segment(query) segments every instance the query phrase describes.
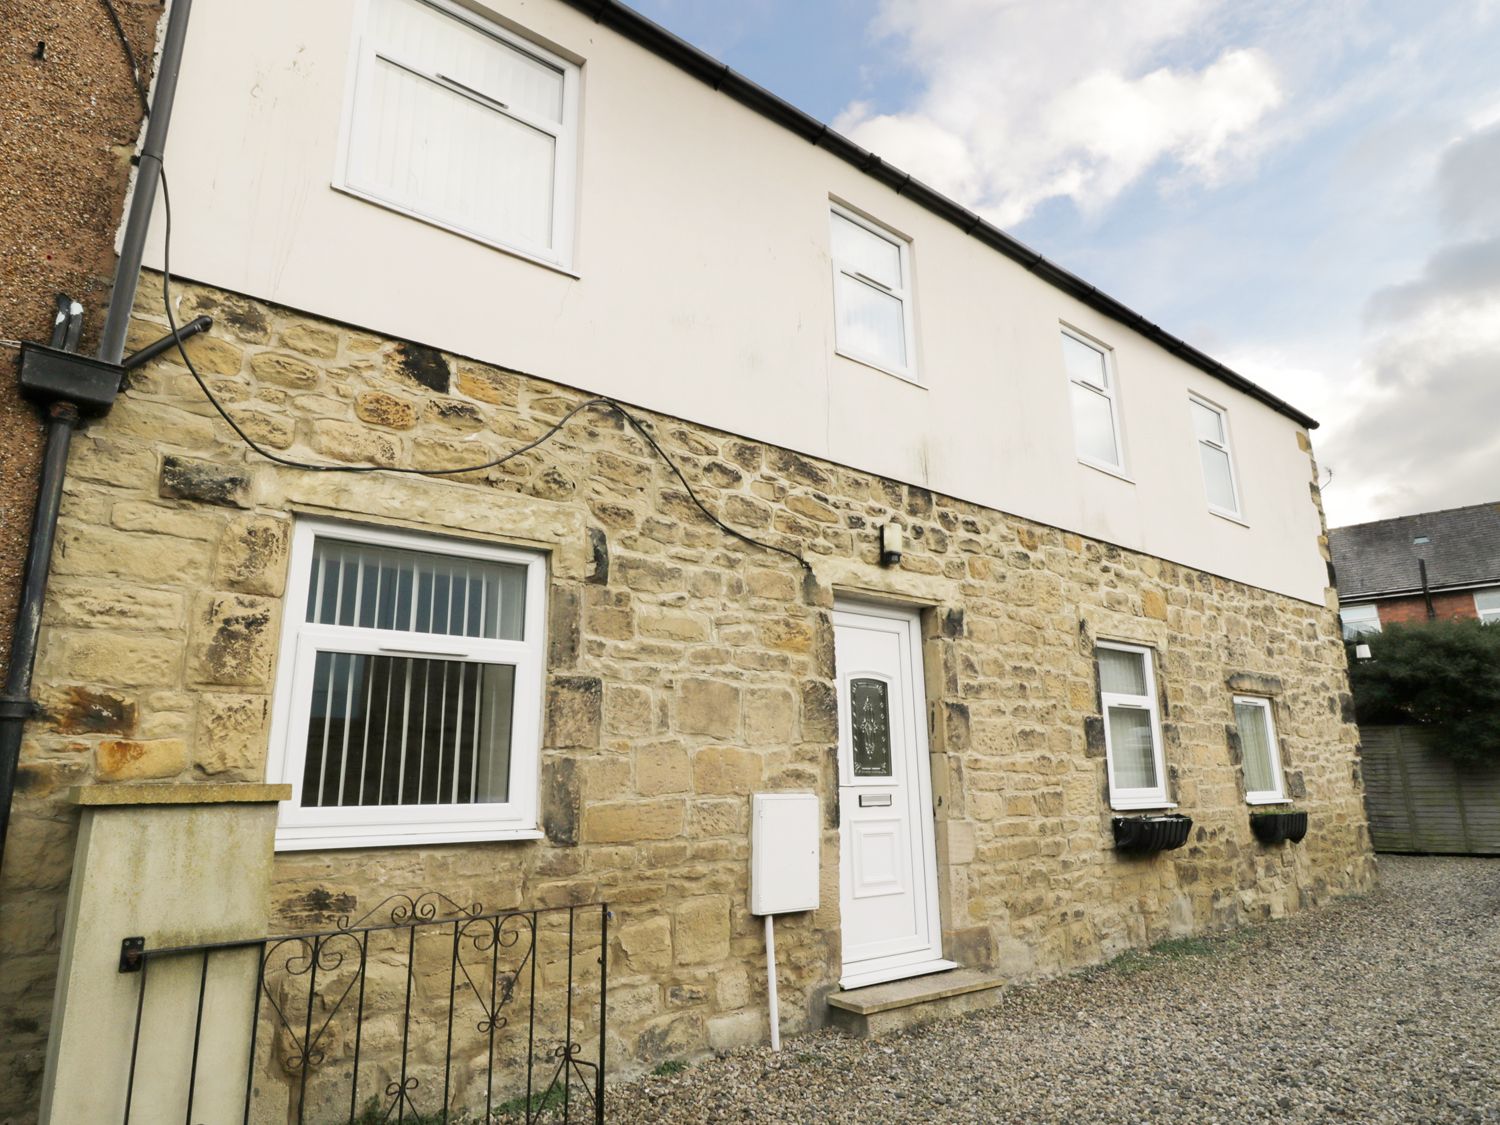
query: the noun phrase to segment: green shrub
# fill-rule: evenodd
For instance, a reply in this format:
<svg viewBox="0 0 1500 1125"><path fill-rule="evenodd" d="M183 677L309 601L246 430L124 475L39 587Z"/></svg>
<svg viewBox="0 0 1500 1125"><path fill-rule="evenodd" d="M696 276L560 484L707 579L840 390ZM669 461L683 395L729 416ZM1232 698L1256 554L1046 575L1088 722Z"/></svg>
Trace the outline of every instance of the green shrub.
<svg viewBox="0 0 1500 1125"><path fill-rule="evenodd" d="M1447 621L1392 626L1380 634L1365 635L1358 640L1370 646L1370 659L1349 661L1357 720L1363 724L1415 724L1430 731L1434 748L1463 764L1500 763L1500 627L1482 625L1477 621Z"/></svg>

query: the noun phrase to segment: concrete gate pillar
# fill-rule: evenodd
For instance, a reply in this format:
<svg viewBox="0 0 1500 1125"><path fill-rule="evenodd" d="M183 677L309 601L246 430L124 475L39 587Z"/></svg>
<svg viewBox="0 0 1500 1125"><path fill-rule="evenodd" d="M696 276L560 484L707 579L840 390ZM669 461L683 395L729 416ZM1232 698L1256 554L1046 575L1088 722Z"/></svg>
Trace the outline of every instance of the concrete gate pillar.
<svg viewBox="0 0 1500 1125"><path fill-rule="evenodd" d="M205 955L183 954L147 963L147 973L120 973L122 939L144 936L147 949L257 938L266 933L277 802L290 798L290 785L232 784L87 785L73 791L81 819L63 934L40 1111L42 1125L123 1121L128 1088L133 1122L184 1120L191 1074L194 1121L238 1120L244 1095L250 1021L260 955L258 948L214 953L205 975Z"/></svg>

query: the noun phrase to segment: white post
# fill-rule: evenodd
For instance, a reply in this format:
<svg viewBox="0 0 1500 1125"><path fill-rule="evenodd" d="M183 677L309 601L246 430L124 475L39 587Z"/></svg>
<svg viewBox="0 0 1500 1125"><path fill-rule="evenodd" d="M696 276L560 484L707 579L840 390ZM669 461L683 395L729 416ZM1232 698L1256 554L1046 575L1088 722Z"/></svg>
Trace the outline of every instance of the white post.
<svg viewBox="0 0 1500 1125"><path fill-rule="evenodd" d="M779 1027L779 1008L777 986L777 975L774 932L774 915L764 915L765 926L767 961L768 993L771 1045L772 1050L777 1052L781 1050Z"/></svg>
<svg viewBox="0 0 1500 1125"><path fill-rule="evenodd" d="M190 1080L194 1082L194 1121L240 1120L259 965L254 950L217 954L210 968L205 955L168 959L150 968L151 996L140 1006L147 973L119 971L122 938L143 936L148 949L259 937L267 932L277 802L290 799L290 786L243 783L88 784L73 790L81 815L59 964L39 1118L43 1125L120 1121L130 1089L132 1120L157 1122L181 1117ZM195 1042L203 1045L205 1060L190 1079ZM136 1040L143 1046L138 1060L131 1056Z"/></svg>

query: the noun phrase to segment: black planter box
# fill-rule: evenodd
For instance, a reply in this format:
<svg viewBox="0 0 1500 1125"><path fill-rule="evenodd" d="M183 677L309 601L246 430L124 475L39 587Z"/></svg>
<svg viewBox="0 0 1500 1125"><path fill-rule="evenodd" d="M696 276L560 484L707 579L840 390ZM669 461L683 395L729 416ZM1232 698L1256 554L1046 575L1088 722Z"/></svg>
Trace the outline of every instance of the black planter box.
<svg viewBox="0 0 1500 1125"><path fill-rule="evenodd" d="M1192 818L1179 814L1169 814L1141 817L1113 817L1113 829L1117 850L1144 853L1176 849L1186 843L1193 824Z"/></svg>
<svg viewBox="0 0 1500 1125"><path fill-rule="evenodd" d="M1250 819L1252 830L1258 840L1264 845L1273 845L1286 841L1298 844L1305 836L1308 829L1308 814L1304 811L1287 813L1252 813Z"/></svg>

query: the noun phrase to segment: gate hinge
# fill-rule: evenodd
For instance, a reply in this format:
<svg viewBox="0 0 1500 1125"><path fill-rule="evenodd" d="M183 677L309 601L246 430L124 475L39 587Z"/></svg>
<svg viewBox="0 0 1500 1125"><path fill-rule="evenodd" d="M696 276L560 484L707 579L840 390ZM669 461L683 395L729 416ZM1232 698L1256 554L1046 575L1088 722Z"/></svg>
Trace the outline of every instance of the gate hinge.
<svg viewBox="0 0 1500 1125"><path fill-rule="evenodd" d="M141 972L144 962L145 938L141 935L122 939L118 971L123 974Z"/></svg>

